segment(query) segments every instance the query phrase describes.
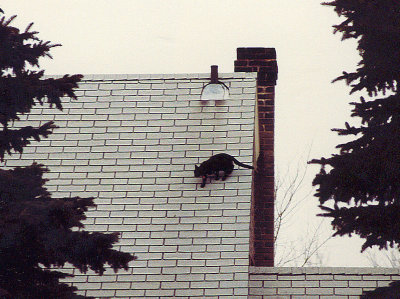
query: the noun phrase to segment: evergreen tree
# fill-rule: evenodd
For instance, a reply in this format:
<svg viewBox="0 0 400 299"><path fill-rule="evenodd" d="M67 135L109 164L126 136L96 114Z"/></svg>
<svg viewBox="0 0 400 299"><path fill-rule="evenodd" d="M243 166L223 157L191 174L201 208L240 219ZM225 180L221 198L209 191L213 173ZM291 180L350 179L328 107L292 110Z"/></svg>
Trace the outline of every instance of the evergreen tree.
<svg viewBox="0 0 400 299"><path fill-rule="evenodd" d="M366 291L363 292L363 295L360 296L360 299L382 299L386 298L391 299L400 299L400 281L394 281L389 284L389 286L385 287L379 287L374 290Z"/></svg>
<svg viewBox="0 0 400 299"><path fill-rule="evenodd" d="M69 275L49 268L61 267L67 262L83 272L90 269L101 275L105 270L105 264L109 264L115 271L121 268L127 269L129 262L136 258L130 254L113 250L112 245L118 241L118 233L107 234L82 231L86 211L95 205L92 198L53 198L44 185L46 181L42 175L49 170L42 165L35 163L29 166L10 169L0 169L0 298L85 298L74 293L77 289L59 281ZM37 141L47 137L56 127L53 122L48 122L37 128L29 126L18 129L12 128L11 124L18 121L20 115L29 113L34 105L48 105L62 109L61 97L66 96L76 99L74 91L82 75L67 75L58 79L42 79L45 71L35 70L39 68L38 59L42 57L51 57L49 53L50 49L59 45L44 42L37 37L37 32L31 31L31 23L24 32L10 25L15 16L7 19L3 16L0 21L0 159L3 163L6 155L16 152L22 153L24 148L33 139Z"/></svg>
<svg viewBox="0 0 400 299"><path fill-rule="evenodd" d="M360 102L353 103L352 116L361 119L361 126L350 126L346 121L344 129L332 129L340 135L354 135L353 141L336 146L341 152L328 158L314 159L311 163L321 164L321 172L314 177L313 185L318 187L316 195L319 199L324 217L332 217L332 224L337 236L357 234L365 240L361 251L376 245L381 249L389 247L399 247L400 241L400 97L399 89L400 71L400 0L336 0L325 4L333 7L338 14L346 19L334 27L336 32L342 33L343 39L356 38L361 59L355 72L346 73L334 80L344 80L351 88L351 93L358 91L367 91L369 99L360 98Z"/></svg>

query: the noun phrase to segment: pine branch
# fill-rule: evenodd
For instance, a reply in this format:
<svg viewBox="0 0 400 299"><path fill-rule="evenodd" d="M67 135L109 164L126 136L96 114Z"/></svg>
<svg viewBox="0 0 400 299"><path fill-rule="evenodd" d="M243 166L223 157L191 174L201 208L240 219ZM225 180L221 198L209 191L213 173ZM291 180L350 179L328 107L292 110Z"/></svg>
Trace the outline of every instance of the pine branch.
<svg viewBox="0 0 400 299"><path fill-rule="evenodd" d="M40 141L42 137L47 138L51 134L53 129L58 127L51 121L46 123L38 128L34 128L30 126L25 127L20 129L10 129L6 128L0 132L0 159L3 163L4 159L5 153L10 154L14 151L21 153L23 152L23 148L29 144L31 138L35 139L36 141Z"/></svg>
<svg viewBox="0 0 400 299"><path fill-rule="evenodd" d="M30 31L33 23L29 24L22 34L19 29L10 25L16 16L13 16L6 20L4 16L0 20L0 69L3 70L9 68L13 70L15 74L23 71L26 65L26 62L33 66L39 67L38 61L40 57L47 57L51 58L49 52L51 48L61 46L58 44L52 44L49 42L42 42L36 35L39 33L35 31Z"/></svg>
<svg viewBox="0 0 400 299"><path fill-rule="evenodd" d="M345 18L344 22L334 26L336 33L342 33L342 39L346 39L353 38L358 40L358 48L361 58L362 58L356 71L350 73L344 72L343 76L339 77L333 81L344 80L352 87L351 93L365 89L371 96L380 92L384 92L388 90L394 91L399 82L400 48L400 4L398 1L386 0L354 1L342 0L329 1L322 4L324 5L333 6L337 14Z"/></svg>
<svg viewBox="0 0 400 299"><path fill-rule="evenodd" d="M73 89L78 87L78 83L83 76L81 75L66 75L61 78L56 79L50 78L42 80L41 78L44 74L43 70L39 72L27 71L14 76L9 75L5 77L0 77L0 123L6 126L9 121L18 120L20 114L25 114L30 112L33 106L38 104L43 105L46 101L51 107L56 106L57 109L62 110L61 97L68 96L75 100L77 98Z"/></svg>

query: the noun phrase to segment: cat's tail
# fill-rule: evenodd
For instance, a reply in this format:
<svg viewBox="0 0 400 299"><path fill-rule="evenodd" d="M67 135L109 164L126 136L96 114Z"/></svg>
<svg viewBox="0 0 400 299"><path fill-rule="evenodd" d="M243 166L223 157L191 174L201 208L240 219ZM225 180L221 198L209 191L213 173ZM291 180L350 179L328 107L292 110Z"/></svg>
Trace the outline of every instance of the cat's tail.
<svg viewBox="0 0 400 299"><path fill-rule="evenodd" d="M238 161L236 158L232 157L233 162L237 165L242 167L250 169L254 169L254 167L249 165L247 165Z"/></svg>

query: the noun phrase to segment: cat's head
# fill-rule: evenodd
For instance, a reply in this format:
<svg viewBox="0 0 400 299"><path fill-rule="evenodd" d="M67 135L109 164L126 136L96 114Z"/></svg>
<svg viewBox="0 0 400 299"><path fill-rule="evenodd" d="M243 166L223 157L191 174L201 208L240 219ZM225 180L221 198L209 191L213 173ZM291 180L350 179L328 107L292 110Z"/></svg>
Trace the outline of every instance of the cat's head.
<svg viewBox="0 0 400 299"><path fill-rule="evenodd" d="M200 177L201 175L200 167L196 165L195 164L194 176L196 177Z"/></svg>

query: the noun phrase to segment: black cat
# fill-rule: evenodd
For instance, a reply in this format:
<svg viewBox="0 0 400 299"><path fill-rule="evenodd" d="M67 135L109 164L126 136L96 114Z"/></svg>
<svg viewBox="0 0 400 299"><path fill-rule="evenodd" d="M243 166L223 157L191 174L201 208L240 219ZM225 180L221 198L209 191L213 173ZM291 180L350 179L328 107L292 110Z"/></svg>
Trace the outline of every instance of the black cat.
<svg viewBox="0 0 400 299"><path fill-rule="evenodd" d="M194 173L195 177L202 177L202 182L201 187L203 188L205 186L207 177L209 175L215 175L215 179L218 180L219 178L219 172L223 170L224 174L221 180L225 180L228 175L231 174L234 168L234 163L240 166L245 168L254 169L254 167L249 165L244 164L240 162L232 156L224 153L214 155L207 160L201 163L200 166L195 165Z"/></svg>

